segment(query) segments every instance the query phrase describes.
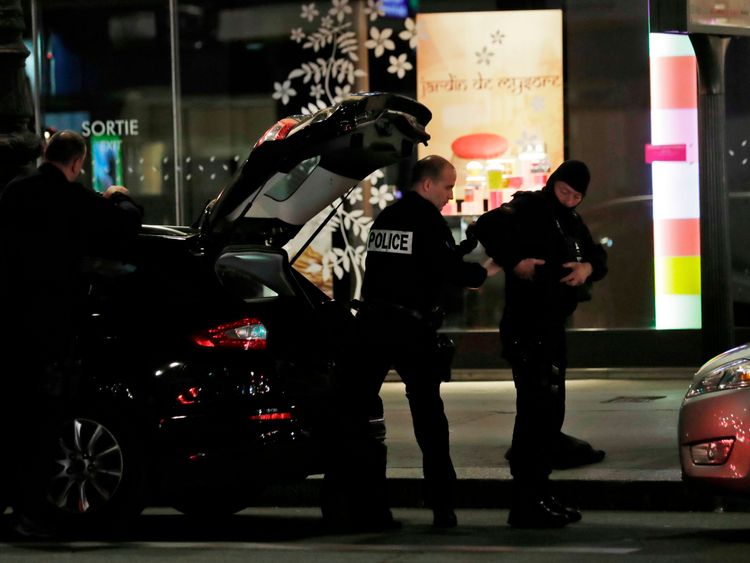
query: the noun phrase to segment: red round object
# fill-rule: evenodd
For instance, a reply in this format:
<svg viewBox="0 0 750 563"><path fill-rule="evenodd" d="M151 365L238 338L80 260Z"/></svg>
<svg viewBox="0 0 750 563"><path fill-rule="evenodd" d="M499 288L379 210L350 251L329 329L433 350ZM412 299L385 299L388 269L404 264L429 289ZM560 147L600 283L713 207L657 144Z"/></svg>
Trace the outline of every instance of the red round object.
<svg viewBox="0 0 750 563"><path fill-rule="evenodd" d="M500 135L488 133L477 133L463 136L454 140L451 146L454 155L460 158L471 159L483 159L496 158L502 155L508 149L508 143L506 139Z"/></svg>

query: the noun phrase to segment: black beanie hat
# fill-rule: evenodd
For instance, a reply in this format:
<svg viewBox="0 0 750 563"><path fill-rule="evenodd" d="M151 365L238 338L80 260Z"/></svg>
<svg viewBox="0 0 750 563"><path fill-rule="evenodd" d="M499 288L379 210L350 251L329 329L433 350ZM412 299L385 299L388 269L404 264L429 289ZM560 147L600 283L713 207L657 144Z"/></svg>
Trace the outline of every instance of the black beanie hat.
<svg viewBox="0 0 750 563"><path fill-rule="evenodd" d="M577 160L567 160L558 167L549 178L548 184L553 187L555 181L562 181L567 183L571 188L585 196L590 180L590 173L586 164Z"/></svg>

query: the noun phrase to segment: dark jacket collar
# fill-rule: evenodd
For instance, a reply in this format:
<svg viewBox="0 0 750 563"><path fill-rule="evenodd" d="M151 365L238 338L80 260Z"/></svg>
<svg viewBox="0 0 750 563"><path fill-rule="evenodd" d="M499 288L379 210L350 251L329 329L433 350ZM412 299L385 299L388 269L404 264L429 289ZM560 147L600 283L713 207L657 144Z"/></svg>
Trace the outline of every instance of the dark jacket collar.
<svg viewBox="0 0 750 563"><path fill-rule="evenodd" d="M53 164L49 162L44 162L38 167L38 171L43 174L50 176L54 176L56 180L62 180L66 182L68 181L65 175L62 170Z"/></svg>

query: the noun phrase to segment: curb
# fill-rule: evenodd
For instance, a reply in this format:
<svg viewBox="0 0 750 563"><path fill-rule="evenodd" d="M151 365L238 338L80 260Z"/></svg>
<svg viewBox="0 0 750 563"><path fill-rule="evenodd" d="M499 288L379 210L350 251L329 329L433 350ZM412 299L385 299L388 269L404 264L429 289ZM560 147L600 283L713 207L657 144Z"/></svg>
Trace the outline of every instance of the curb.
<svg viewBox="0 0 750 563"><path fill-rule="evenodd" d="M695 372L694 368L677 367L651 368L567 368L566 373L566 380L607 379L644 380L679 380L684 381L686 385L692 381ZM512 381L512 369L462 369L452 368L452 381ZM401 381L397 373L391 370L386 377L386 381L393 382Z"/></svg>

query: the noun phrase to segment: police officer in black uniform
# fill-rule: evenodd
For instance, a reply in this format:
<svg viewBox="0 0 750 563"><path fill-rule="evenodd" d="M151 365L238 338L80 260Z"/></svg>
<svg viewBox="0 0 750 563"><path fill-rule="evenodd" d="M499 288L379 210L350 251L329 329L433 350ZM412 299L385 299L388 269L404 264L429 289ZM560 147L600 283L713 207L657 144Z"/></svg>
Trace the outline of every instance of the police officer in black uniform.
<svg viewBox="0 0 750 563"><path fill-rule="evenodd" d="M363 331L365 344L371 353L365 365L367 379L371 382L375 413L382 415L382 403L377 395L390 368L395 367L405 384L416 438L423 454L423 469L426 487L426 499L433 510L433 524L438 527L456 527L454 490L456 475L449 453L449 430L440 393L440 383L450 377L449 351L440 348L437 330L443 320L437 307L445 284L476 288L483 283L489 272L481 264L464 262L463 257L477 242L458 248L451 232L440 211L451 198L456 178L455 168L443 157L429 156L417 162L412 173L412 186L399 201L384 210L376 219L369 234L362 304L357 318ZM491 267L490 274L500 270L496 267Z"/></svg>
<svg viewBox="0 0 750 563"><path fill-rule="evenodd" d="M562 427L565 405L565 372L567 360L565 324L579 302L590 298L590 283L604 277L607 271L605 250L599 244L595 244L586 225L575 209L585 196L590 179L589 169L582 161L568 160L555 169L542 191L519 191L510 202L481 216L472 231L488 253L505 271L506 297L500 332L504 356L511 364L517 393L516 414L510 465L514 485L509 524L515 527L532 528L560 527L581 519L580 513L557 502L548 489L552 461L550 456Z"/></svg>
<svg viewBox="0 0 750 563"><path fill-rule="evenodd" d="M38 517L45 502L42 489L35 487L35 472L47 467L33 462L40 453L45 426L51 424L61 407L69 382L83 300L87 289L82 266L85 256L118 257L127 250L141 228L142 210L130 197L127 188L112 185L101 195L75 181L83 167L87 151L85 138L72 131L60 131L52 136L46 146L44 161L34 173L13 180L0 193L0 340L4 345L1 358L3 394L0 404L0 435L10 454L2 472L16 472L14 514L19 518L14 529L24 535L42 535L47 533Z"/></svg>

